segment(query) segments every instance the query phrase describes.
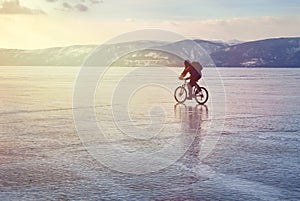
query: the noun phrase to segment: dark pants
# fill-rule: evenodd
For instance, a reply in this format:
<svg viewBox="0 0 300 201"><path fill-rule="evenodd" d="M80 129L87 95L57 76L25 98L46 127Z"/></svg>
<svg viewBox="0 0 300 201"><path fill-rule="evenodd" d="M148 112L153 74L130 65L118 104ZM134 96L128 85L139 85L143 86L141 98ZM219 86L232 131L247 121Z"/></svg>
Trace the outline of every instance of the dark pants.
<svg viewBox="0 0 300 201"><path fill-rule="evenodd" d="M202 76L198 76L196 77L192 77L190 80L189 85L188 83L189 95L190 99L192 96L193 91L192 90L193 86L196 86L198 89L199 85L198 86L197 82L201 77Z"/></svg>

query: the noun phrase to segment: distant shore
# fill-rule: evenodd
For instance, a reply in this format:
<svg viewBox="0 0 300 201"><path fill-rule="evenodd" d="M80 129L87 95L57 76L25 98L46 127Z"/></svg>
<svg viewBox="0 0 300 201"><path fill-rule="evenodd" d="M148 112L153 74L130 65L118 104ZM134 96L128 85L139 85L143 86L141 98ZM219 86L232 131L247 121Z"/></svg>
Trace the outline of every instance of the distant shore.
<svg viewBox="0 0 300 201"><path fill-rule="evenodd" d="M82 66L84 63L89 66L105 66L107 58L111 57L115 54L129 53L124 55L113 62L112 66L182 66L182 59L189 59L198 61L204 66L231 67L271 68L300 68L300 37L295 38L279 38L269 39L247 42L242 42L238 44L227 44L223 42L208 41L202 40L187 40L168 43L161 41L137 41L113 44L102 45L100 49L97 45L77 45L65 47L57 47L42 49L30 50L8 49L0 49L0 66ZM97 54L93 62L87 64L86 61L92 53Z"/></svg>

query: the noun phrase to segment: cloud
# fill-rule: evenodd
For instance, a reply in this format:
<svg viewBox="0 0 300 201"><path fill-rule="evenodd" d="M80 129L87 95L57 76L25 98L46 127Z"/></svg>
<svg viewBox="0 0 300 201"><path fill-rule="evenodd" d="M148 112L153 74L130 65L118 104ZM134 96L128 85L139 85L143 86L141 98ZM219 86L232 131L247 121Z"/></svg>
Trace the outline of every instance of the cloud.
<svg viewBox="0 0 300 201"><path fill-rule="evenodd" d="M31 9L26 7L21 6L19 2L19 0L11 0L9 1L2 1L2 3L0 3L0 14L47 14L44 11L40 10Z"/></svg>
<svg viewBox="0 0 300 201"><path fill-rule="evenodd" d="M195 38L210 39L219 39L226 40L237 39L245 41L261 39L277 37L300 37L300 28L294 25L300 23L300 19L299 16L284 16L280 17L268 16L261 17L248 17L225 19L199 20L174 21L174 23L167 23L156 26L167 27L172 30L180 33L189 37Z"/></svg>
<svg viewBox="0 0 300 201"><path fill-rule="evenodd" d="M102 0L90 0L90 3L95 4L104 3L104 1Z"/></svg>
<svg viewBox="0 0 300 201"><path fill-rule="evenodd" d="M88 10L88 7L83 4L79 3L80 4L77 4L73 7L79 11L83 12Z"/></svg>
<svg viewBox="0 0 300 201"><path fill-rule="evenodd" d="M75 1L67 0L44 0L51 3L59 2L57 3L61 6L55 8L56 10L65 11L72 11L77 12L75 11L81 12L85 12L91 9L89 8L92 7L98 4L104 3L104 1L102 0L79 0Z"/></svg>
<svg viewBox="0 0 300 201"><path fill-rule="evenodd" d="M27 49L51 47L56 46L65 46L79 44L100 44L114 36L127 32L142 29L161 29L175 32L188 38L192 38L212 40L222 40L227 41L233 39L245 41L279 37L300 37L300 27L294 24L300 24L300 15L291 16L273 17L272 16L224 19L200 20L154 21L132 20L103 20L91 19L77 20L80 18L52 18L48 16L22 15L2 15L0 18L0 48L23 48Z"/></svg>
<svg viewBox="0 0 300 201"><path fill-rule="evenodd" d="M73 9L72 5L68 4L70 3L64 2L62 5L64 9L71 10Z"/></svg>
<svg viewBox="0 0 300 201"><path fill-rule="evenodd" d="M58 8L58 10L65 11L74 11L85 12L89 10L89 7L86 5L82 3L73 4L67 3L69 2L65 2L63 3L62 4L62 8ZM81 2L86 2L83 0L81 0Z"/></svg>
<svg viewBox="0 0 300 201"><path fill-rule="evenodd" d="M104 3L104 1L102 0L78 0L81 2L86 3L84 2L92 4L93 6L93 4L97 4ZM56 2L60 0L58 0L45 0L48 2Z"/></svg>

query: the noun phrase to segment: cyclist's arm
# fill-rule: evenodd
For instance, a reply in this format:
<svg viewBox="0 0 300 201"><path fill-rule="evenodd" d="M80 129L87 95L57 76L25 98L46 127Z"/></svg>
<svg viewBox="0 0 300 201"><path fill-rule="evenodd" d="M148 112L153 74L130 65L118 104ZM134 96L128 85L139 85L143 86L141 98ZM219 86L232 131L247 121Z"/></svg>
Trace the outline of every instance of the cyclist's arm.
<svg viewBox="0 0 300 201"><path fill-rule="evenodd" d="M184 71L181 73L180 77L183 78L184 78L189 71L189 67L185 67Z"/></svg>

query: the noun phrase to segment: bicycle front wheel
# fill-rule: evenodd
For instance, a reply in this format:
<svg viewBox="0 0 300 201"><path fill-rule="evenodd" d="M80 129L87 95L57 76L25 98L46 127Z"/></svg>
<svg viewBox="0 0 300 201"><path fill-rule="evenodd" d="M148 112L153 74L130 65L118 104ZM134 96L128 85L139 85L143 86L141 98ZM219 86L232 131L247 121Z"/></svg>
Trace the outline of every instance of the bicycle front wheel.
<svg viewBox="0 0 300 201"><path fill-rule="evenodd" d="M185 88L181 86L180 86L176 88L174 92L174 96L175 100L179 103L181 103L185 102L185 101L187 98L187 92Z"/></svg>
<svg viewBox="0 0 300 201"><path fill-rule="evenodd" d="M195 91L195 98L198 103L202 105L206 103L208 101L208 97L209 97L207 89L203 87L200 87L200 91L199 92L196 88Z"/></svg>

